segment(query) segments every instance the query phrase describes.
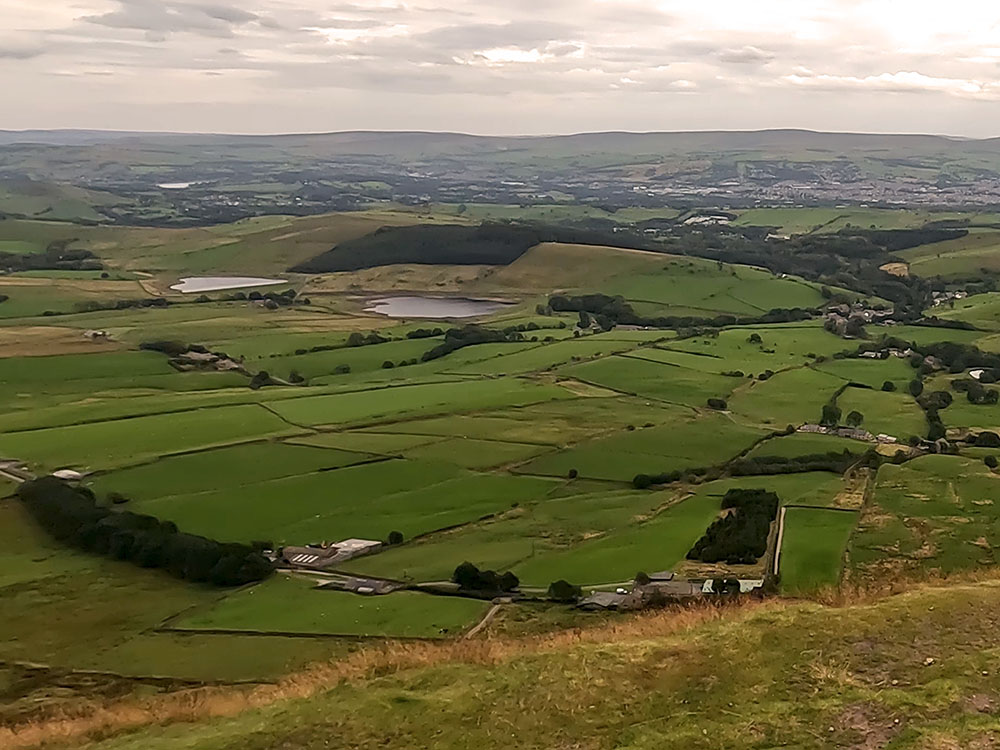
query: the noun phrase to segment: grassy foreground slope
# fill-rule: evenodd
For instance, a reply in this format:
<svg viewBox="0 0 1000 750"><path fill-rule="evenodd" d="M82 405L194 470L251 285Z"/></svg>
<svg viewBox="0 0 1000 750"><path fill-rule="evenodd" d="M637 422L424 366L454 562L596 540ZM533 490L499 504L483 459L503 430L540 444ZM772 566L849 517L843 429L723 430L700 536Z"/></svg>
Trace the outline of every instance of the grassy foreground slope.
<svg viewBox="0 0 1000 750"><path fill-rule="evenodd" d="M1000 585L991 582L922 589L870 604L856 604L834 609L815 604L767 602L736 611L708 609L640 615L580 630L539 637L396 646L363 651L335 665L321 666L253 692L205 690L112 709L95 719L39 725L21 739L41 739L86 729L105 733L91 750L228 750L405 747L492 748L776 748L995 748L1000 673L995 668L1000 639L996 626ZM137 733L114 736L114 730L155 721Z"/></svg>

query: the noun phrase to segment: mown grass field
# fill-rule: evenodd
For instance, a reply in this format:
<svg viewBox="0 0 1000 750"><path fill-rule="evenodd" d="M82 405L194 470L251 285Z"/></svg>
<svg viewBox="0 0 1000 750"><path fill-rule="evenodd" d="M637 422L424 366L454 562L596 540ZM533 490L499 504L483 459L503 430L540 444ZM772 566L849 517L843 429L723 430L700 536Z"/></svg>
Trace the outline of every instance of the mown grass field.
<svg viewBox="0 0 1000 750"><path fill-rule="evenodd" d="M858 520L856 511L796 507L786 509L784 534L781 553L781 593L792 595L808 595L826 587L835 587L839 582L849 537L855 528Z"/></svg>
<svg viewBox="0 0 1000 750"><path fill-rule="evenodd" d="M333 591L312 591L314 582L302 579L278 578L230 595L207 611L191 615L175 625L182 630L226 630L331 635L439 638L458 635L485 614L489 603L456 597L439 597L413 592L397 592L386 596L368 597Z"/></svg>
<svg viewBox="0 0 1000 750"><path fill-rule="evenodd" d="M573 469L584 478L629 481L638 473L655 474L696 467L714 466L736 456L766 435L764 431L739 425L723 415L708 414L692 419L678 419L664 426L643 428L555 453L546 454L522 466L517 470L529 473L564 477Z"/></svg>

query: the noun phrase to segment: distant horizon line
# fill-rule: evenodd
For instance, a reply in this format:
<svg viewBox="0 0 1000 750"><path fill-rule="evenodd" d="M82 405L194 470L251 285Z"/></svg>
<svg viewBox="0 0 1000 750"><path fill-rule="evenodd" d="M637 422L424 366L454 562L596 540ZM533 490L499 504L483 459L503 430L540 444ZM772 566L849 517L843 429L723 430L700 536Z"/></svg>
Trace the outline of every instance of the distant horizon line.
<svg viewBox="0 0 1000 750"><path fill-rule="evenodd" d="M601 130L558 133L518 134L495 134L445 130L409 129L380 129L360 128L341 130L293 131L282 131L255 133L241 132L182 130L140 130L105 128L60 127L56 128L0 128L0 134L14 135L36 133L59 134L101 134L131 136L169 136L180 137L191 136L257 138L312 137L343 135L409 135L452 136L493 139L550 139L605 135L642 136L670 135L796 133L819 135L842 136L928 137L959 141L986 141L998 139L1000 135L980 137L924 132L872 131L829 131L795 127L732 129L644 130Z"/></svg>

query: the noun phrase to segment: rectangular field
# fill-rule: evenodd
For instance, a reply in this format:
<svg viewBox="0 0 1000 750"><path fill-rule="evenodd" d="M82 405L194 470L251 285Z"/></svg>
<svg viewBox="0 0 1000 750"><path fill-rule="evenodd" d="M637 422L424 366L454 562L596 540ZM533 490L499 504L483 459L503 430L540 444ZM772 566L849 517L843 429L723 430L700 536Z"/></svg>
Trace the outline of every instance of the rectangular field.
<svg viewBox="0 0 1000 750"><path fill-rule="evenodd" d="M443 597L404 591L382 596L367 597L343 592L313 590L314 582L307 580L278 577L251 588L229 595L207 612L192 615L175 626L187 630L221 630L355 636L440 638L458 635L483 616L490 605L486 602L456 597Z"/></svg>
<svg viewBox="0 0 1000 750"><path fill-rule="evenodd" d="M136 463L167 454L301 432L259 405L242 405L134 418L13 433L0 434L0 454L19 459L46 470L67 467L89 470L114 468Z"/></svg>
<svg viewBox="0 0 1000 750"><path fill-rule="evenodd" d="M858 512L828 509L795 507L786 509L784 532L780 564L782 593L790 595L808 595L826 587L836 586L839 581L849 537L858 523Z"/></svg>

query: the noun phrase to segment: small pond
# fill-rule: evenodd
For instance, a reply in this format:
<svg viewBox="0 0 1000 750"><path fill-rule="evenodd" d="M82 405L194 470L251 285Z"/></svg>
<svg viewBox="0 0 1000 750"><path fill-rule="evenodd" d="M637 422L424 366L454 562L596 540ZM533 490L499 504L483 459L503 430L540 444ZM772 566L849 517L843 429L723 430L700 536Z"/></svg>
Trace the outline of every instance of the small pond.
<svg viewBox="0 0 1000 750"><path fill-rule="evenodd" d="M483 316L505 309L512 303L467 298L415 296L397 296L370 300L365 310L395 318L427 318L431 319L456 318L467 318Z"/></svg>
<svg viewBox="0 0 1000 750"><path fill-rule="evenodd" d="M265 286L288 283L287 281L280 279L273 279L250 277L224 276L207 276L205 277L186 277L180 279L180 283L172 285L170 289L186 294L191 293L200 293L223 290Z"/></svg>

